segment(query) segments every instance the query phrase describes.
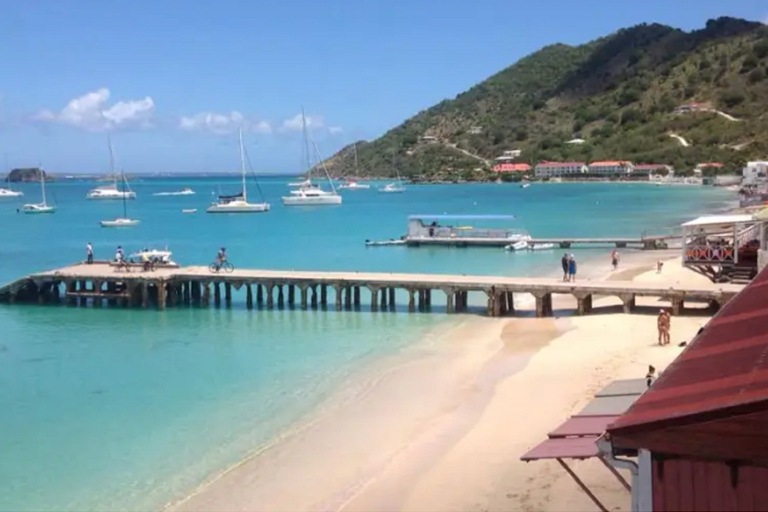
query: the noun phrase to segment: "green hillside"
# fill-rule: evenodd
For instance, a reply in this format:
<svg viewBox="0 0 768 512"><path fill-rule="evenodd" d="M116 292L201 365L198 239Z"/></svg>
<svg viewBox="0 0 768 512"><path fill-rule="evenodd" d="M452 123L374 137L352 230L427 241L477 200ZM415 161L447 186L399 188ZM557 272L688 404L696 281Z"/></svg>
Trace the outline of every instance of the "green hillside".
<svg viewBox="0 0 768 512"><path fill-rule="evenodd" d="M454 180L461 179L487 179L494 159L506 150L522 149L521 161L533 164L541 160L572 160L627 159L639 163L666 163L683 172L704 161L722 161L732 168L752 158L768 159L768 26L728 17L708 21L704 29L688 32L657 24L641 24L580 46L556 44L541 49L450 100L446 100L418 114L374 141L356 142L360 171L355 173L353 147L347 146L325 162L333 175L392 176L393 158L401 174L416 179ZM703 103L705 111L677 114L672 111L680 104ZM575 137L587 141L583 144L566 144ZM689 144L688 148L670 134L679 135Z"/></svg>

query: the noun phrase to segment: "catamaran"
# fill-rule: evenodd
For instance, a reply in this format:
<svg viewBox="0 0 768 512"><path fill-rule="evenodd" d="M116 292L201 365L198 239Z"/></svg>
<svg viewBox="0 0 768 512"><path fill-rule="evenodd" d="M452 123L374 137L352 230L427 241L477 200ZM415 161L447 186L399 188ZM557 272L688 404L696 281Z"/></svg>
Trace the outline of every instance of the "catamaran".
<svg viewBox="0 0 768 512"><path fill-rule="evenodd" d="M20 197L24 195L23 192L10 189L11 188L0 188L0 198L11 198Z"/></svg>
<svg viewBox="0 0 768 512"><path fill-rule="evenodd" d="M249 203L247 199L246 175L245 164L245 153L242 136L242 130L238 129L239 139L242 182L241 193L233 195L219 195L218 202L214 202L206 211L209 213L249 213L268 212L270 209L270 204L265 202L257 203Z"/></svg>
<svg viewBox="0 0 768 512"><path fill-rule="evenodd" d="M313 140L313 145L316 157L324 171L327 179L331 188L331 191L324 190L311 182L312 167L309 158L309 146L305 115L302 108L302 129L307 160L308 172L307 180L301 183L297 190L292 190L289 196L282 197L282 201L285 206L308 206L331 205L340 205L342 202L342 197L337 193L324 162L320 157L316 143Z"/></svg>
<svg viewBox="0 0 768 512"><path fill-rule="evenodd" d="M385 187L379 189L379 192L386 193L403 193L406 189L402 183L397 167L395 164L395 156L393 152L392 164L397 176L397 181L392 183L387 184Z"/></svg>
<svg viewBox="0 0 768 512"><path fill-rule="evenodd" d="M112 146L110 137L108 134L108 143L110 154L110 170L113 180L113 184L97 187L88 192L86 198L95 200L100 199L107 200L128 199L132 200L136 198L136 193L130 189L124 175L120 174L126 188L123 190L118 189L118 174L115 172Z"/></svg>
<svg viewBox="0 0 768 512"><path fill-rule="evenodd" d="M40 177L42 196L42 202L38 203L26 204L21 207L21 211L27 214L55 213L55 207L48 205L46 200L45 179L45 173L42 168L38 171L40 172Z"/></svg>

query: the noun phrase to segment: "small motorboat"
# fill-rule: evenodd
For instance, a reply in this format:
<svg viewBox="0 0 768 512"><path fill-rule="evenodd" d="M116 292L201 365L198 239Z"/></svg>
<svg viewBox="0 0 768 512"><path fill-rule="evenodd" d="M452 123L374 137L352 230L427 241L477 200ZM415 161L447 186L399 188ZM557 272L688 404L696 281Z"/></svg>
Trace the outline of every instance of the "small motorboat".
<svg viewBox="0 0 768 512"><path fill-rule="evenodd" d="M527 240L519 240L508 245L503 248L509 251L522 251L528 249L529 244Z"/></svg>
<svg viewBox="0 0 768 512"><path fill-rule="evenodd" d="M533 251L538 251L551 250L555 249L555 244L551 243L544 243L540 244L528 244L528 245L527 249Z"/></svg>
<svg viewBox="0 0 768 512"><path fill-rule="evenodd" d="M387 246L405 245L405 240L399 239L397 240L393 239L381 241L376 241L366 240L365 242L366 246L370 247Z"/></svg>
<svg viewBox="0 0 768 512"><path fill-rule="evenodd" d="M530 187L530 183L524 183L520 185L521 186L519 187L524 189Z"/></svg>
<svg viewBox="0 0 768 512"><path fill-rule="evenodd" d="M126 227L132 227L140 224L140 220L125 218L116 218L118 219L101 221L100 222L101 227L109 228Z"/></svg>
<svg viewBox="0 0 768 512"><path fill-rule="evenodd" d="M182 213L188 214L192 214L197 212L198 210L195 208L191 208L193 209L182 209Z"/></svg>
<svg viewBox="0 0 768 512"><path fill-rule="evenodd" d="M190 188L186 187L179 191L161 192L151 194L154 196L180 196L195 195L195 192Z"/></svg>

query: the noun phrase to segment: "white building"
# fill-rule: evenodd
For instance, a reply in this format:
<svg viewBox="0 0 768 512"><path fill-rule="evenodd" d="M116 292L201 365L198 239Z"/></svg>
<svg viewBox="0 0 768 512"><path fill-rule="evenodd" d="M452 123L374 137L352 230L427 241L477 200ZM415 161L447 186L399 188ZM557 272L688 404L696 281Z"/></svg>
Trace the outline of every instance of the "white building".
<svg viewBox="0 0 768 512"><path fill-rule="evenodd" d="M595 175L612 175L616 176L621 175L627 175L633 172L634 168L633 162L623 161L597 161L589 164L587 173Z"/></svg>
<svg viewBox="0 0 768 512"><path fill-rule="evenodd" d="M503 152L503 154L495 159L498 163L508 163L513 161L517 158L521 156L522 150L508 150Z"/></svg>
<svg viewBox="0 0 768 512"><path fill-rule="evenodd" d="M478 126L472 126L469 130L469 134L477 135L482 133L482 127Z"/></svg>
<svg viewBox="0 0 768 512"><path fill-rule="evenodd" d="M742 172L744 184L753 184L765 182L768 175L768 161L753 161L747 163Z"/></svg>
<svg viewBox="0 0 768 512"><path fill-rule="evenodd" d="M569 176L579 175L587 172L587 165L583 162L540 162L535 167L535 176L538 178L547 178Z"/></svg>

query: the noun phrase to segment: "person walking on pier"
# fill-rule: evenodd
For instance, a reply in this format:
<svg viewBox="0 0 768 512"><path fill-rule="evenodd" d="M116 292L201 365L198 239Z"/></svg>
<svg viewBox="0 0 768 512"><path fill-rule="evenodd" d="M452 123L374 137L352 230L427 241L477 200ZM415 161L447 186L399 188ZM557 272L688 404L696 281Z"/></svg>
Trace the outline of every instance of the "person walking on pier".
<svg viewBox="0 0 768 512"><path fill-rule="evenodd" d="M93 249L91 242L88 242L86 247L87 259L87 264L92 264L94 260Z"/></svg>
<svg viewBox="0 0 768 512"><path fill-rule="evenodd" d="M577 270L577 263L573 254L570 254L568 265L568 281L575 282Z"/></svg>
<svg viewBox="0 0 768 512"><path fill-rule="evenodd" d="M568 281L569 271L569 257L568 253L564 253L564 254L561 260L561 264L563 272L563 280L564 282Z"/></svg>
<svg viewBox="0 0 768 512"><path fill-rule="evenodd" d="M611 261L612 267L614 271L618 269L619 262L620 258L618 250L614 249L611 254Z"/></svg>

